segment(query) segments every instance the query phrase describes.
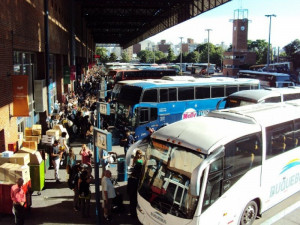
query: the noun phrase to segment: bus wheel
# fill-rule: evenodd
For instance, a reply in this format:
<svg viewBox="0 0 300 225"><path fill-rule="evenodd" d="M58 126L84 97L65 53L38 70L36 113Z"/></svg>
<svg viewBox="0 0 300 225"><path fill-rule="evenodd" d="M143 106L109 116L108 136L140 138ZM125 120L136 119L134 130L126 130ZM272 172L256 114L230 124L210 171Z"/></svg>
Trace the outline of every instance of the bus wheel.
<svg viewBox="0 0 300 225"><path fill-rule="evenodd" d="M257 203L254 201L252 201L248 203L244 210L240 221L240 225L251 225L253 223L257 216L258 208Z"/></svg>

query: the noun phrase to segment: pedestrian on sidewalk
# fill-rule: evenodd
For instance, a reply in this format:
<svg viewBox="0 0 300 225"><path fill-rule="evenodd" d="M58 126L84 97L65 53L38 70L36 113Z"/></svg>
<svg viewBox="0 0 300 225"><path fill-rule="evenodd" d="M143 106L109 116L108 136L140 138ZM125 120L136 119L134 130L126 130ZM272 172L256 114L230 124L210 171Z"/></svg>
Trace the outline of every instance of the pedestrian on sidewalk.
<svg viewBox="0 0 300 225"><path fill-rule="evenodd" d="M84 164L88 166L88 170L91 175L92 170L91 161L91 159L93 155L91 150L87 148L86 144L83 144L81 149L79 153L82 157L81 163Z"/></svg>
<svg viewBox="0 0 300 225"><path fill-rule="evenodd" d="M79 198L81 207L82 217L84 217L85 218L90 216L89 212L90 210L90 201L91 197L90 184L93 178L89 173L87 170L83 170L81 174L79 179L78 182Z"/></svg>
<svg viewBox="0 0 300 225"><path fill-rule="evenodd" d="M15 224L18 225L23 225L24 223L24 218L25 214L24 210L25 210L24 206L26 199L24 190L22 188L24 181L22 178L19 178L16 184L11 187L11 199L13 203L13 207L15 218Z"/></svg>
<svg viewBox="0 0 300 225"><path fill-rule="evenodd" d="M110 221L112 220L111 213L112 204L112 200L116 197L116 193L113 185L110 178L112 174L110 170L106 170L104 174L104 176L101 180L102 192L103 205L104 215L105 220Z"/></svg>
<svg viewBox="0 0 300 225"><path fill-rule="evenodd" d="M59 150L59 144L57 140L55 140L53 146L52 145L51 160L55 171L54 176L56 177L54 177L57 183L60 183L59 178L59 172L60 162L62 155L63 152Z"/></svg>

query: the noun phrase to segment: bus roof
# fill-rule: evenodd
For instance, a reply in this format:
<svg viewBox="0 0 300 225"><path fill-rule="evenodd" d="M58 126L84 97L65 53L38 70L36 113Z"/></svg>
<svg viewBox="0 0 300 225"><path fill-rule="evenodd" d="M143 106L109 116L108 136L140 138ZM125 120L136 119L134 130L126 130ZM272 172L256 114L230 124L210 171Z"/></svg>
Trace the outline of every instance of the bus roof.
<svg viewBox="0 0 300 225"><path fill-rule="evenodd" d="M273 97L278 97L282 95L289 94L299 93L300 95L300 87L292 86L293 87L275 88L259 89L249 90L245 90L236 92L228 96L228 97L232 98L249 99L259 102L265 99Z"/></svg>
<svg viewBox="0 0 300 225"><path fill-rule="evenodd" d="M211 149L215 144L219 145L228 140L234 139L249 134L261 131L262 127L266 127L299 118L300 110L300 101L295 100L288 103L270 103L249 105L245 106L228 109L218 110L211 112L206 116L183 120L174 123L164 127L155 132L152 136L153 138L162 140L177 144L206 154L210 153ZM230 127L230 132L227 131Z"/></svg>
<svg viewBox="0 0 300 225"><path fill-rule="evenodd" d="M129 85L141 87L141 88L146 89L157 87L187 86L192 85L219 85L224 84L233 85L246 84L244 83L251 84L249 83L255 84L259 84L259 80L257 79L245 78L231 78L225 77L219 78L221 77L209 78L195 78L190 76L186 76L186 79L180 76L174 76L174 79L147 79Z"/></svg>
<svg viewBox="0 0 300 225"><path fill-rule="evenodd" d="M263 71L265 72L260 71L246 70L240 70L239 73L245 73L252 74L267 75L265 76L270 75L275 76L286 77L290 77L290 75L288 74L283 73L269 72Z"/></svg>

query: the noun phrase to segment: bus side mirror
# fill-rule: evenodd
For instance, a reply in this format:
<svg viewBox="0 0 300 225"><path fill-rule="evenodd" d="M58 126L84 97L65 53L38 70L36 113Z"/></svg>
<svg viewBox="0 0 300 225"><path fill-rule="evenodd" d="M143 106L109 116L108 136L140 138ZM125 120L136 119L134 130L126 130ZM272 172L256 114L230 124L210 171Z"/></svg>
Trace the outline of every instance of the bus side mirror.
<svg viewBox="0 0 300 225"><path fill-rule="evenodd" d="M201 176L205 175L203 173L204 171L209 165L222 157L224 157L225 153L225 151L224 153L225 147L223 146L221 146L213 152L206 160L193 170L191 177L190 190L190 194L193 196L199 196L200 194L201 186L199 185L203 185L201 182Z"/></svg>
<svg viewBox="0 0 300 225"><path fill-rule="evenodd" d="M225 103L227 98L222 98L224 99L219 100L216 106L216 110L220 109L221 102L222 104L223 102L224 107L223 107L224 109L225 105L224 101Z"/></svg>

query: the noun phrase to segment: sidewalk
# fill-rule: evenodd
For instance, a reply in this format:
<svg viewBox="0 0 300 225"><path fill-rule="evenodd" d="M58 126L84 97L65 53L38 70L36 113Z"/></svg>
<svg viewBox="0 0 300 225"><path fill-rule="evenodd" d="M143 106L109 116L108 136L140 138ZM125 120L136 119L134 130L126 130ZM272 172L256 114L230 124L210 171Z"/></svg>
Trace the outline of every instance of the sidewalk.
<svg viewBox="0 0 300 225"><path fill-rule="evenodd" d="M73 209L73 191L68 188L67 182L67 174L65 169L60 169L59 173L62 183L58 184L55 182L53 169L48 169L45 175L45 188L41 191L41 195L38 195L36 191L32 193L32 206L25 219L25 224L36 225L41 224L45 225L60 224L96 224L95 184L91 184L92 197L91 199L90 218L82 218L80 211L76 213ZM110 222L104 221L102 207L100 210L101 219L100 224L140 225L137 218L132 218L129 214L129 199L126 193L127 182L119 182L115 187L123 196L123 201L125 208L125 212L118 214L113 214L113 220ZM13 215L0 214L0 225L9 225L14 224L14 219ZM77 156L77 161L81 161L81 157L78 155L81 148L81 143L77 141L70 144ZM119 157L124 157L123 147L118 146L114 146L112 151L117 153ZM112 176L117 178L117 165L111 165ZM102 169L99 167L99 173L101 178ZM94 167L93 169L93 177L94 175ZM101 192L101 186L100 188L100 194Z"/></svg>

